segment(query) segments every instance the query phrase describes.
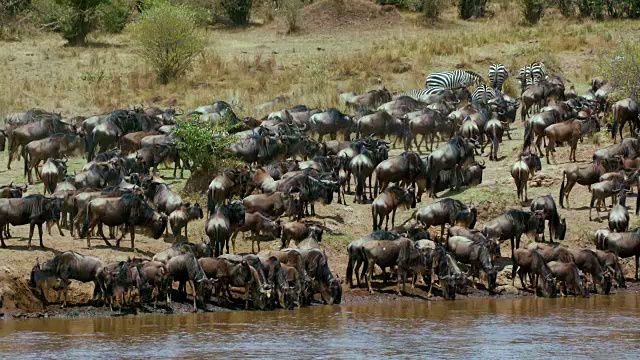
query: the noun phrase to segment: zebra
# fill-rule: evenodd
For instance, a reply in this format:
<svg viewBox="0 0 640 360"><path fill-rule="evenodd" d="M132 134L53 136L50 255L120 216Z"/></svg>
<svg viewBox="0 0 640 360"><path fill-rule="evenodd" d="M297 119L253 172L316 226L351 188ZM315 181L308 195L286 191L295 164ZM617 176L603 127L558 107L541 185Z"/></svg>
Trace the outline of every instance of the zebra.
<svg viewBox="0 0 640 360"><path fill-rule="evenodd" d="M425 88L438 88L453 89L470 86L470 85L477 86L485 83L484 79L478 74L474 72L466 70L456 70L454 71L436 72L428 75L425 82Z"/></svg>
<svg viewBox="0 0 640 360"><path fill-rule="evenodd" d="M414 100L421 101L430 95L439 95L443 93L447 89L443 88L435 87L434 88L422 89L416 89L398 93L393 96L396 98L403 96L407 96L413 98Z"/></svg>
<svg viewBox="0 0 640 360"><path fill-rule="evenodd" d="M496 92L491 86L485 85L479 85L474 91L472 95L472 103L486 103L490 100L496 98Z"/></svg>
<svg viewBox="0 0 640 360"><path fill-rule="evenodd" d="M498 64L493 63L489 68L488 75L488 79L490 84L493 89L498 91L502 91L503 85L505 81L509 76L508 72L506 68L503 64L497 63Z"/></svg>
<svg viewBox="0 0 640 360"><path fill-rule="evenodd" d="M546 67L543 62L534 62L519 69L518 74L518 78L520 82L521 86L522 92L529 86L537 83L541 80L548 78Z"/></svg>

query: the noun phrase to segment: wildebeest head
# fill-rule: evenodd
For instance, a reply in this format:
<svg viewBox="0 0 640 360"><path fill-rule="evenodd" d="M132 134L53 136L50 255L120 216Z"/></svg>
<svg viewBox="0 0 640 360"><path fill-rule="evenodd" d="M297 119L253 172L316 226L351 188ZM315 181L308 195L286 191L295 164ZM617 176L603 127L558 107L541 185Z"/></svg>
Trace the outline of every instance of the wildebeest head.
<svg viewBox="0 0 640 360"><path fill-rule="evenodd" d="M167 225L167 217L165 214L156 212L154 210L153 218L152 216L151 223L151 228L153 232L153 235L154 239L159 239L162 235Z"/></svg>
<svg viewBox="0 0 640 360"><path fill-rule="evenodd" d="M533 217L537 223L536 228L536 234L543 234L544 232L545 221L544 214L544 210L537 210L533 212Z"/></svg>
<svg viewBox="0 0 640 360"><path fill-rule="evenodd" d="M222 211L224 215L228 218L231 224L236 224L241 226L244 225L245 217L245 211L244 206L241 200L234 200L230 204L222 206Z"/></svg>
<svg viewBox="0 0 640 360"><path fill-rule="evenodd" d="M57 197L53 197L49 198L44 198L42 205L42 212L46 216L48 220L58 221L60 218L60 210L62 203L62 199Z"/></svg>
<svg viewBox="0 0 640 360"><path fill-rule="evenodd" d="M543 295L546 297L552 297L556 292L556 278L552 273L548 273L544 279L542 279L542 287Z"/></svg>

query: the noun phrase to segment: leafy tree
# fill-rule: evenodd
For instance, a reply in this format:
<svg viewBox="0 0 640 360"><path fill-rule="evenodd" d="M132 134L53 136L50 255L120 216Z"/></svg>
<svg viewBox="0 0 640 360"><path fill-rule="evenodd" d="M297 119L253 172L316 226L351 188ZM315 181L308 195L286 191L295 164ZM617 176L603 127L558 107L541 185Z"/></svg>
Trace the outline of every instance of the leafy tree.
<svg viewBox="0 0 640 360"><path fill-rule="evenodd" d="M197 14L191 8L181 5L172 5L168 3L160 3L144 11L138 22L132 26L134 38L140 48L139 53L154 69L160 82L165 84L183 74L188 69L195 57L204 50L204 38L197 27Z"/></svg>
<svg viewBox="0 0 640 360"><path fill-rule="evenodd" d="M85 45L87 35L95 29L98 23L97 18L97 11L98 7L105 4L109 4L111 0L54 0L55 4L57 5L56 12L57 27L69 44L73 46Z"/></svg>
<svg viewBox="0 0 640 360"><path fill-rule="evenodd" d="M618 96L613 96L622 98L630 96L640 96L640 45L635 42L622 42L614 50L601 56L598 61L598 70L602 77L610 82Z"/></svg>
<svg viewBox="0 0 640 360"><path fill-rule="evenodd" d="M245 25L249 24L250 17L252 5L252 0L221 0L221 5L227 15L232 22L236 25Z"/></svg>

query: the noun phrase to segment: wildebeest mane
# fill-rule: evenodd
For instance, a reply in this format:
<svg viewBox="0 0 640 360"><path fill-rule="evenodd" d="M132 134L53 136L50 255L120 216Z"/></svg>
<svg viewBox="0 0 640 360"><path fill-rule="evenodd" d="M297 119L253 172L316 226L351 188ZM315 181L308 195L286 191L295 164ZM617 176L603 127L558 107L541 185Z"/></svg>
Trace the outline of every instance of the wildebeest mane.
<svg viewBox="0 0 640 360"><path fill-rule="evenodd" d="M44 206L45 197L40 194L33 194L27 196L23 198L23 203L25 206L25 212L30 214L30 218L35 218L40 217L44 210Z"/></svg>
<svg viewBox="0 0 640 360"><path fill-rule="evenodd" d="M377 230L370 234L371 239L376 240L394 240L400 238L400 236L387 231L379 230Z"/></svg>
<svg viewBox="0 0 640 360"><path fill-rule="evenodd" d="M528 229L529 223L533 215L534 214L526 212L519 210L509 210L505 213L505 217L510 221L510 223L514 226L516 233L526 233Z"/></svg>

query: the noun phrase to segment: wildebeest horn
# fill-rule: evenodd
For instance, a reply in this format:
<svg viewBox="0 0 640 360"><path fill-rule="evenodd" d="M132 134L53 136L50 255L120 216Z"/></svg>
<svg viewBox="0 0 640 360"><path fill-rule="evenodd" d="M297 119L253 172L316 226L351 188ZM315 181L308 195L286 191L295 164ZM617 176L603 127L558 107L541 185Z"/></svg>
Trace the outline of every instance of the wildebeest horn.
<svg viewBox="0 0 640 360"><path fill-rule="evenodd" d="M13 187L13 182L12 180L9 186L9 187Z"/></svg>
<svg viewBox="0 0 640 360"><path fill-rule="evenodd" d="M484 169L485 168L486 168L485 164L487 163L483 160L481 160L482 162L481 164L480 161L477 161L478 166Z"/></svg>

